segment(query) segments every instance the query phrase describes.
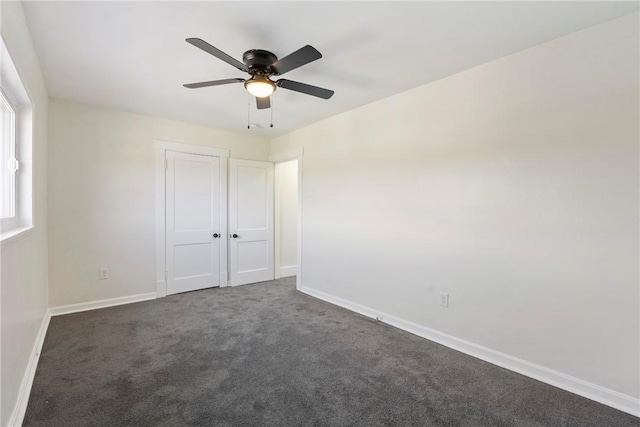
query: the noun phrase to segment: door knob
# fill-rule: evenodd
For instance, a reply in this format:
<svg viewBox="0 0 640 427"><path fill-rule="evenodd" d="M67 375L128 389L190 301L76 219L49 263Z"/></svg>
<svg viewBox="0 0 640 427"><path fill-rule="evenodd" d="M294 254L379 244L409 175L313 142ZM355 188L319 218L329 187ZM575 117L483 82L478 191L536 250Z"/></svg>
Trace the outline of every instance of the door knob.
<svg viewBox="0 0 640 427"><path fill-rule="evenodd" d="M234 235L233 233L231 237L234 238L238 238L238 235L234 233Z"/></svg>
<svg viewBox="0 0 640 427"><path fill-rule="evenodd" d="M218 238L220 235L218 233L214 233L213 236L214 238Z"/></svg>

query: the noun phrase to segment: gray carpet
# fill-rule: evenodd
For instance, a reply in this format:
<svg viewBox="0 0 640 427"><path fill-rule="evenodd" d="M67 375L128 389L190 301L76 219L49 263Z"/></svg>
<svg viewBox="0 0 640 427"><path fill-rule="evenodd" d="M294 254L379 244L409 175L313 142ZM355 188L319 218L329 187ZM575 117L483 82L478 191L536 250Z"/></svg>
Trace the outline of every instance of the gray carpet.
<svg viewBox="0 0 640 427"><path fill-rule="evenodd" d="M156 300L52 318L31 393L24 426L402 426L638 426L640 419L487 363L297 292L291 279L259 284L191 292Z"/></svg>

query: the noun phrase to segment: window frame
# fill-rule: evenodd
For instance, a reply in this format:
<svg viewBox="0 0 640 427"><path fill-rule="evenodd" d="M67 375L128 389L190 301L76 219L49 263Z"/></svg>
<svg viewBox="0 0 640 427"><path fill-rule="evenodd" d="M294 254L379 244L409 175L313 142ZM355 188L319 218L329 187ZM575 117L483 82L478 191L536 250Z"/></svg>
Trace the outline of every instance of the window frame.
<svg viewBox="0 0 640 427"><path fill-rule="evenodd" d="M35 105L24 82L2 37L0 35L0 90L2 90L3 96L13 111L13 138L12 157L14 161L11 167L16 170L13 174L13 217L7 218L0 218L0 243L4 245L4 243L26 233L35 227L34 196L34 161L35 139Z"/></svg>
<svg viewBox="0 0 640 427"><path fill-rule="evenodd" d="M7 163L0 166L3 168L11 168L9 179L10 185L9 193L10 215L6 217L0 217L0 223L3 229L8 228L16 228L19 216L18 207L18 196L17 187L19 164L17 151L18 132L17 107L10 96L4 88L0 88L0 103L4 105L10 112L10 116L9 129L6 135L10 141L6 158ZM0 150L5 150L5 147L0 146ZM4 209L0 209L1 216ZM3 199L0 203L6 203ZM7 130L3 129L0 131L4 132ZM0 155L0 158L5 157Z"/></svg>

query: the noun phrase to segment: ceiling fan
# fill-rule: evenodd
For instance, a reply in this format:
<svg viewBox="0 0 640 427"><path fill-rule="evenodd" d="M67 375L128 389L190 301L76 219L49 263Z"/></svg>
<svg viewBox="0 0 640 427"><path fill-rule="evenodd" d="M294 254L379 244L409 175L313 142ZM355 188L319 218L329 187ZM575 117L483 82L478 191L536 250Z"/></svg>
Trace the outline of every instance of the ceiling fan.
<svg viewBox="0 0 640 427"><path fill-rule="evenodd" d="M270 96L278 87L325 99L329 99L334 93L334 91L286 79L271 80L271 76L278 76L314 61L322 57L319 51L309 45L303 47L279 60L276 55L266 50L254 49L246 51L243 55L243 63L237 60L199 38L187 38L187 42L197 47L240 70L250 74L249 79L234 78L187 84L183 86L190 89L236 83L243 83L248 92L256 97L257 109L266 109L271 107Z"/></svg>

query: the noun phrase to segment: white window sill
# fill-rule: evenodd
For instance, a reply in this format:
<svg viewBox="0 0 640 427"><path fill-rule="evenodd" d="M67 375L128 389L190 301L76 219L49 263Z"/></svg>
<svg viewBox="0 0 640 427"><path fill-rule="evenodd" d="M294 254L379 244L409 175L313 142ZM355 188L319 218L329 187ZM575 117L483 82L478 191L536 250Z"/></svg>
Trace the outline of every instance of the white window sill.
<svg viewBox="0 0 640 427"><path fill-rule="evenodd" d="M31 226L21 227L0 232L0 243L4 244L10 241L16 240L17 238L26 234L35 228L32 224Z"/></svg>

